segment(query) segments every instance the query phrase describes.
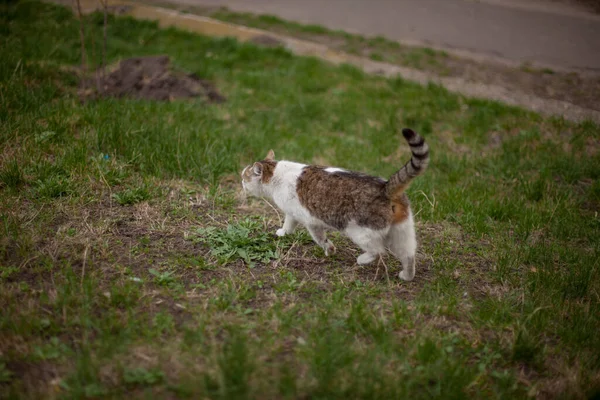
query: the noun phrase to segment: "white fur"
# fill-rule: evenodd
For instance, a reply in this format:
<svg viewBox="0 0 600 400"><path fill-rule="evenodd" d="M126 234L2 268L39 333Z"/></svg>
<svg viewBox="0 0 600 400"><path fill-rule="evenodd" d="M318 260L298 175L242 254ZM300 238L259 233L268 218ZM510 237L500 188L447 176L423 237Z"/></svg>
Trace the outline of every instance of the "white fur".
<svg viewBox="0 0 600 400"><path fill-rule="evenodd" d="M324 169L326 170L325 171L329 173L342 172L343 172L347 171L341 168L329 167Z"/></svg>
<svg viewBox="0 0 600 400"><path fill-rule="evenodd" d="M404 221L391 227L387 240L387 246L394 256L400 260L404 268L400 273L400 278L404 280L409 281L414 278L415 270L415 256L417 247L417 243L412 212L409 211L408 218Z"/></svg>
<svg viewBox="0 0 600 400"><path fill-rule="evenodd" d="M276 231L276 236L282 236L293 233L299 222L306 227L314 241L324 249L326 256L335 250L334 245L326 238L326 231L335 229L315 217L300 203L296 190L297 180L306 165L288 161L278 161L270 182L266 184L261 184L259 175L249 182L242 181L244 189L254 196L264 196L270 198L285 214L285 220L282 228ZM357 258L357 263L361 265L369 264L382 255L388 250L403 263L404 269L400 274L400 278L407 281L413 280L414 274L414 264L417 245L412 213L409 212L408 218L401 223L379 230L361 226L352 221L348 225L343 232L365 252ZM331 173L345 170L337 168L328 168L324 170Z"/></svg>
<svg viewBox="0 0 600 400"><path fill-rule="evenodd" d="M346 228L344 232L347 236L365 252L357 258L357 263L361 265L369 264L380 255L385 253L385 239L387 236L389 229L377 230L357 225L354 221L351 221Z"/></svg>
<svg viewBox="0 0 600 400"><path fill-rule="evenodd" d="M266 193L275 203L287 216L291 216L295 220L306 224L306 222L313 222L314 218L310 214L308 210L302 206L297 195L296 186L298 178L306 165L298 163L286 161L279 161L270 182L263 186Z"/></svg>

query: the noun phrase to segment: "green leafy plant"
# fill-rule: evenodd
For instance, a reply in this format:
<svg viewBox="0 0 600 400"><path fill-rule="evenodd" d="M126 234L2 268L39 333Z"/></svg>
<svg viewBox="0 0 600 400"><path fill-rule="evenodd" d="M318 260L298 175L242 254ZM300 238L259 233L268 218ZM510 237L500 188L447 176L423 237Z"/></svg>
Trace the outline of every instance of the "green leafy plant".
<svg viewBox="0 0 600 400"><path fill-rule="evenodd" d="M146 200L150 198L150 194L146 187L142 185L142 187L133 188L129 188L117 193L115 193L111 196L121 205L132 205Z"/></svg>
<svg viewBox="0 0 600 400"><path fill-rule="evenodd" d="M73 192L69 185L69 180L65 176L58 174L53 174L42 180L38 180L36 183L36 191L39 198L56 198L66 196Z"/></svg>
<svg viewBox="0 0 600 400"><path fill-rule="evenodd" d="M34 350L34 354L37 359L42 360L46 360L57 359L64 355L70 354L70 348L59 340L57 337L51 337L50 342L40 346L36 346Z"/></svg>
<svg viewBox="0 0 600 400"><path fill-rule="evenodd" d="M149 268L149 273L153 275L155 278L155 282L159 285L164 286L168 286L174 283L175 283L176 279L173 275L173 271L166 271L162 272L158 271L155 269L151 268L150 270Z"/></svg>
<svg viewBox="0 0 600 400"><path fill-rule="evenodd" d="M164 378L163 372L157 369L152 369L148 370L144 368L135 368L131 369L127 369L124 371L123 378L124 382L131 385L141 385L148 386L157 384L163 382Z"/></svg>
<svg viewBox="0 0 600 400"><path fill-rule="evenodd" d="M237 223L230 225L225 229L221 229L213 227L203 228L198 228L193 234L193 240L206 244L211 247L211 251L212 255L218 258L219 262L224 263L237 259L241 259L252 268L256 262L267 262L278 257L278 253L275 240L265 231L261 222L255 219L247 218Z"/></svg>
<svg viewBox="0 0 600 400"><path fill-rule="evenodd" d="M292 271L280 271L281 281L276 285L276 289L280 292L293 292L302 286L302 282L300 282Z"/></svg>

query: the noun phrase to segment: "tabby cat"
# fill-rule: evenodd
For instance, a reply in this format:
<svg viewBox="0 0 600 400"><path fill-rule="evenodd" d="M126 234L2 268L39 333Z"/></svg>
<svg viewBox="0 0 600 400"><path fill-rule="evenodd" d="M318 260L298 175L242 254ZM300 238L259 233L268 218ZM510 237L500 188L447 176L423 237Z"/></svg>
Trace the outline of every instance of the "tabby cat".
<svg viewBox="0 0 600 400"><path fill-rule="evenodd" d="M409 200L405 191L411 180L425 171L429 161L429 147L420 135L409 129L403 129L402 133L410 146L412 157L401 169L391 176L389 180L339 168L309 165L288 161L275 161L273 149L269 151L265 159L248 166L242 171L242 184L245 191L251 195L270 199L286 214L283 226L275 232L279 236L293 233L298 224L305 226L313 239L328 255L336 249L326 235L328 230L337 230L343 232L364 251L357 259L359 265L369 264L388 250L401 261L403 268L399 275L402 280L411 281L415 276L415 256L417 245L414 223Z"/></svg>

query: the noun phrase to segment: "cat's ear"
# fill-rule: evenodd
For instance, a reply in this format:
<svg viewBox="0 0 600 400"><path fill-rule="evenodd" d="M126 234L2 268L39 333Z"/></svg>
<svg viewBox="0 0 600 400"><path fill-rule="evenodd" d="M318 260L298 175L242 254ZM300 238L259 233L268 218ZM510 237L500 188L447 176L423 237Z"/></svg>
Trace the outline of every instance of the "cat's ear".
<svg viewBox="0 0 600 400"><path fill-rule="evenodd" d="M261 163L257 162L255 162L253 166L253 171L254 175L259 176L261 176L263 168Z"/></svg>
<svg viewBox="0 0 600 400"><path fill-rule="evenodd" d="M273 149L269 150L267 155L265 159L266 160L271 161L275 159L274 151L272 150Z"/></svg>

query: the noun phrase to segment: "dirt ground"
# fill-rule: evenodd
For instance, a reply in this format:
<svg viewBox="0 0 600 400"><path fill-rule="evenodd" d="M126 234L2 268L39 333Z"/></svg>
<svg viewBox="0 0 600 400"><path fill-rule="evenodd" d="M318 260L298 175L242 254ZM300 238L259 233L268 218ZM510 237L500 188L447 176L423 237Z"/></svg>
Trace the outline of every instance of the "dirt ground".
<svg viewBox="0 0 600 400"><path fill-rule="evenodd" d="M117 69L108 74L101 84L101 91L103 95L115 97L128 97L151 100L166 101L183 98L204 97L210 102L219 103L226 101L224 96L219 93L211 82L201 79L194 74L187 74L173 70L170 66L170 60L167 55L129 58L121 61Z"/></svg>
<svg viewBox="0 0 600 400"><path fill-rule="evenodd" d="M265 215L265 229L273 234L280 224L280 216L263 202L253 200L250 205L244 200L232 209L218 206L201 191L191 196L179 191L185 184L173 181L170 186L164 186L170 193L163 199L139 203L132 206L119 206L108 194L101 195L97 202L85 210L62 204L52 211L53 218L48 224L28 230L31 235L32 252L36 254L51 254L54 262L69 260L76 270L84 268L85 259L101 272L103 284L110 285L113 279L123 275L123 271L114 265L128 265L130 275L152 280L147 268L152 265L178 265L194 258L204 257L212 263L218 263L206 245L196 243L188 238L190 232L200 226L214 226L223 229L232 223L231 214L240 219L255 215ZM475 297L492 290L496 287L485 276L490 267L490 260L472 250L490 245L485 240L469 237L456 225L417 222L419 235L423 245L418 254L418 273L415 277L416 285L404 285L396 279L401 266L392 256L386 256L385 261L369 266L357 266L355 260L360 250L344 235L334 234L332 240L336 246L335 254L326 258L308 236L298 239L288 248L283 248L281 258L266 263L258 262L250 271L241 259L233 260L226 268L207 268L199 275L194 269L182 268L180 277L187 287L200 283L208 285L212 279L224 279L233 267L238 275L247 275L249 280L262 277L264 284L262 298L266 299L274 288L271 282L274 269L285 266L325 288L333 284L340 276L349 281L357 280L383 282L390 279L397 296L412 301L422 289L422 283L432 279L433 258L425 255L433 253L433 246L441 240L450 240L448 256L460 259L464 267L475 273L475 279L463 288ZM20 255L11 239L5 238L4 247L10 250L0 257L0 262L26 267L7 278L7 282L26 282L35 288L52 280L51 272L40 273L41 262ZM196 216L195 221L168 217L175 207L191 210ZM22 212L35 214L34 204L28 204ZM78 232L72 236L67 235L69 231ZM232 184L226 191L234 190Z"/></svg>

